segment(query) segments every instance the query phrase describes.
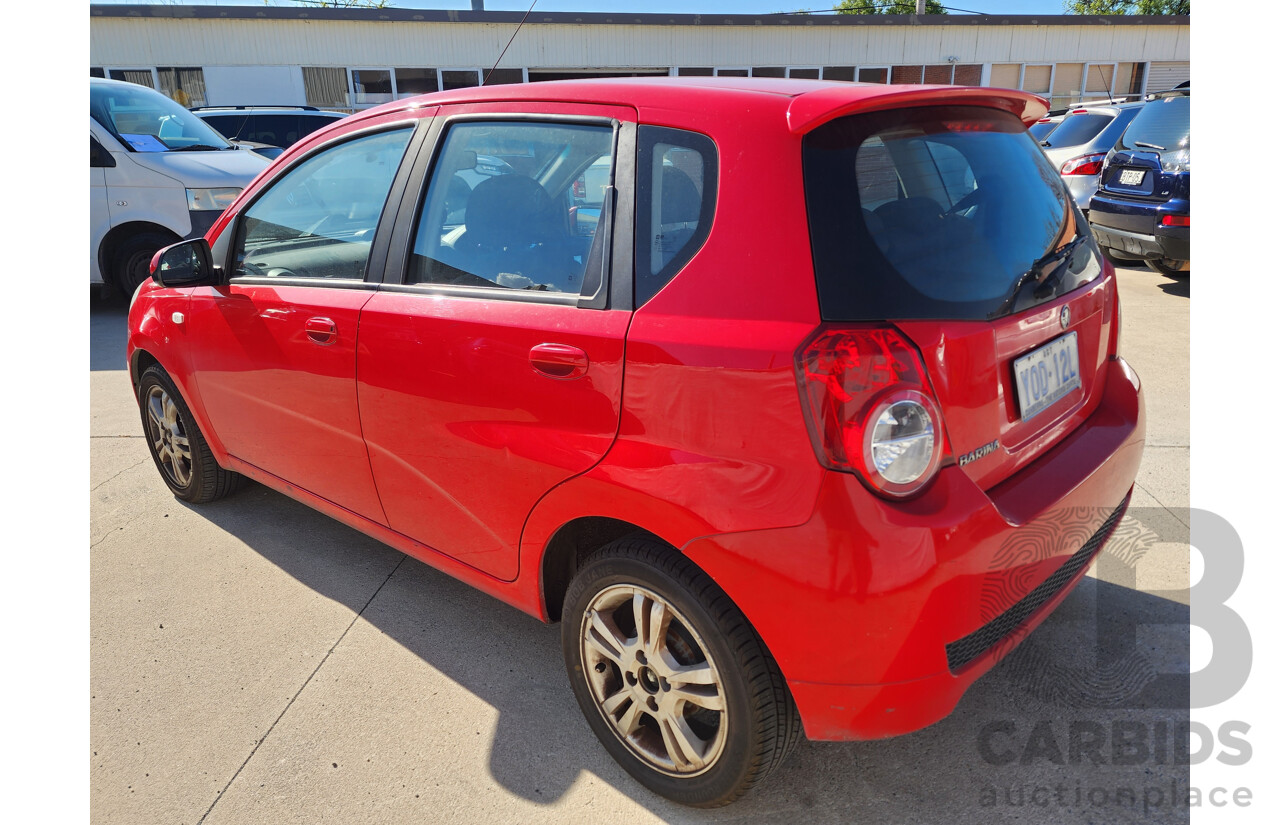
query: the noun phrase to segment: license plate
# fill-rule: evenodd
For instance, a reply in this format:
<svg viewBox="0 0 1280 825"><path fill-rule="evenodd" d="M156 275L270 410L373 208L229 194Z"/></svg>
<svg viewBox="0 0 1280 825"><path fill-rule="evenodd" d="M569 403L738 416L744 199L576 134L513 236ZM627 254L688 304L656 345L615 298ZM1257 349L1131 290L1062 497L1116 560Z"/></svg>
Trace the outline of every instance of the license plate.
<svg viewBox="0 0 1280 825"><path fill-rule="evenodd" d="M1119 179L1119 183L1126 185L1140 185L1143 181L1145 174L1145 170L1124 169L1120 171Z"/></svg>
<svg viewBox="0 0 1280 825"><path fill-rule="evenodd" d="M1021 418L1028 419L1041 412L1076 388L1081 387L1077 336L1076 332L1071 332L1016 360L1014 367Z"/></svg>

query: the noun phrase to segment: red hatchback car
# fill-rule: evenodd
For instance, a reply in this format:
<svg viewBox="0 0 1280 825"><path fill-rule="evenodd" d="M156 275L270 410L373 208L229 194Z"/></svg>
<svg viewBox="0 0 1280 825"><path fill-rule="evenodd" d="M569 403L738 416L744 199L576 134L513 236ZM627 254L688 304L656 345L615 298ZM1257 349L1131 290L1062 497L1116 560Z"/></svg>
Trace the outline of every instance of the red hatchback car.
<svg viewBox="0 0 1280 825"><path fill-rule="evenodd" d="M355 115L299 141L247 188L204 238L162 249L130 308L128 358L146 432L160 473L179 499L207 503L251 477L546 621L561 621L569 683L604 748L644 785L676 801L705 806L729 803L779 765L803 732L813 740L871 739L913 731L947 716L968 686L1038 624L1077 583L1125 510L1141 456L1145 422L1138 378L1117 352L1120 320L1115 273L1026 127L1045 114L1043 99L1001 89L696 78L566 82L458 90L404 100Z"/></svg>

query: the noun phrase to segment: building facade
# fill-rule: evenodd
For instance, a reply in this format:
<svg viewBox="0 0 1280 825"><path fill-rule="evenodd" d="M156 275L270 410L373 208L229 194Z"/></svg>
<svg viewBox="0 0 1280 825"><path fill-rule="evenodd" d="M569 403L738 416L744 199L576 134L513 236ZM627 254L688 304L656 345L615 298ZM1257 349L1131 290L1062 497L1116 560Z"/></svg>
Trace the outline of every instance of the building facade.
<svg viewBox="0 0 1280 825"><path fill-rule="evenodd" d="M985 16L975 15L707 15L532 13L516 34L522 13L379 9L330 9L301 7L104 5L90 7L90 72L155 87L184 105L305 105L351 111L426 92L490 83L517 83L596 76L713 75L820 78L879 83L933 83L1018 88L1047 97L1054 109L1085 101L1168 89L1190 78L1190 17Z"/></svg>

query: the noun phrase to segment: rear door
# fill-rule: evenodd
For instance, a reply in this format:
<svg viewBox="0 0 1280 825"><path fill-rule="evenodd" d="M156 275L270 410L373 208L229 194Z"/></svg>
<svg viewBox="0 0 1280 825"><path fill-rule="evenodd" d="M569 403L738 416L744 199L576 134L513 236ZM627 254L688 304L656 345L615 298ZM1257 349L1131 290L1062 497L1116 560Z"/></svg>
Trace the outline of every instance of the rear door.
<svg viewBox="0 0 1280 825"><path fill-rule="evenodd" d="M355 378L359 311L374 293L381 270L378 249L385 255L387 222L379 229L388 196L415 131L411 121L371 128L311 154L273 180L236 217L228 256L229 284L193 289L186 328L197 384L211 427L231 455L366 518L385 524L360 431Z"/></svg>
<svg viewBox="0 0 1280 825"><path fill-rule="evenodd" d="M388 282L363 308L358 373L361 420L379 495L391 528L500 579L513 580L518 572L518 546L524 521L538 499L554 486L590 468L604 455L618 430L625 336L630 317L630 210L615 205L631 203L630 163L618 159L634 157L634 110L619 108L522 103L519 115L492 104L442 109L437 140L421 161L422 195L405 197L389 257ZM603 180L609 183L598 220L576 220L574 193Z"/></svg>

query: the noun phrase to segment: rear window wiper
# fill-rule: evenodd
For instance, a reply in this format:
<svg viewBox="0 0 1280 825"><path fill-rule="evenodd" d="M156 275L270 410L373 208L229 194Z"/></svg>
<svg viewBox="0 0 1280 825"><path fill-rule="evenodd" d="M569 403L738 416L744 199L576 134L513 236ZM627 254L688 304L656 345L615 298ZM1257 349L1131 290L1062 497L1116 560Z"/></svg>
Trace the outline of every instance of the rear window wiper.
<svg viewBox="0 0 1280 825"><path fill-rule="evenodd" d="M1044 277L1044 283L1056 283L1062 271L1066 269L1068 260L1087 236L1082 233L1062 248L1048 253L1037 260L1017 279L1007 297L997 309L988 315L988 319L993 319L1004 315L1011 309L1023 288L1031 281ZM1052 264L1054 268L1045 278L1044 269ZM1037 288L1036 296L1041 298L1040 291L1043 285Z"/></svg>
<svg viewBox="0 0 1280 825"><path fill-rule="evenodd" d="M1142 141L1134 141L1134 146L1144 147L1151 148L1163 151L1166 150L1166 147Z"/></svg>

